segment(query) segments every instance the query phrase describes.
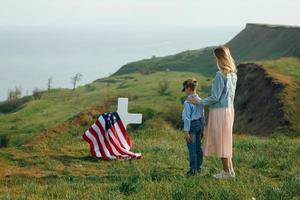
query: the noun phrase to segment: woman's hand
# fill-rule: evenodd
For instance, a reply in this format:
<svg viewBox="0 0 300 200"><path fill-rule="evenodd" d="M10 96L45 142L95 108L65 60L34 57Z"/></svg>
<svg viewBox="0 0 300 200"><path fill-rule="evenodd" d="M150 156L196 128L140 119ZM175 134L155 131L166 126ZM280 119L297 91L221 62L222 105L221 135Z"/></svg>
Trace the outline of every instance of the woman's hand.
<svg viewBox="0 0 300 200"><path fill-rule="evenodd" d="M198 99L194 97L190 97L189 96L188 101L193 104L197 104L198 103Z"/></svg>
<svg viewBox="0 0 300 200"><path fill-rule="evenodd" d="M189 133L187 131L184 136L184 138L188 144L189 143L191 142L191 137Z"/></svg>

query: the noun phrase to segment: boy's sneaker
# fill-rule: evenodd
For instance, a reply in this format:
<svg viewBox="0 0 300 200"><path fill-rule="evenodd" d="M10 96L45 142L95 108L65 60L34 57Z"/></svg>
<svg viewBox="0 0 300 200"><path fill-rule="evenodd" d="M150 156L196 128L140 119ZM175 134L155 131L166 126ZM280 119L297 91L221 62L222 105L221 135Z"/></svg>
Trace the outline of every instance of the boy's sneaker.
<svg viewBox="0 0 300 200"><path fill-rule="evenodd" d="M213 175L213 178L218 179L224 179L231 178L235 178L235 172L234 171L230 172L228 172L222 171L221 173Z"/></svg>
<svg viewBox="0 0 300 200"><path fill-rule="evenodd" d="M188 177L191 176L195 176L196 174L196 170L191 169L186 173L186 177L187 175Z"/></svg>

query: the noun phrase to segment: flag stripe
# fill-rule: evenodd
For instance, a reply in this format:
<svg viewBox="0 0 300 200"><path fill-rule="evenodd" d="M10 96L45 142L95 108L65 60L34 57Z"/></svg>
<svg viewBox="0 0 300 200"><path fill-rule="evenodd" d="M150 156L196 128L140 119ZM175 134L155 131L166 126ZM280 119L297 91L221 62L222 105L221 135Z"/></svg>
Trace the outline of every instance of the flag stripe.
<svg viewBox="0 0 300 200"><path fill-rule="evenodd" d="M106 155L106 154L104 150L103 145L102 145L100 140L97 134L93 128L91 127L89 130L90 133L94 136L96 140L98 145L98 149L100 150L101 156L103 158L107 160L110 158Z"/></svg>
<svg viewBox="0 0 300 200"><path fill-rule="evenodd" d="M106 124L101 124L99 120L97 120L96 124L99 129L100 132L104 138L105 142L106 147L107 146L110 153L115 156L119 156L123 157L122 156L121 152L118 152L114 146L112 145L110 140L109 139L109 135L107 134L106 133L103 127L103 125L104 125Z"/></svg>
<svg viewBox="0 0 300 200"><path fill-rule="evenodd" d="M101 156L102 158L100 151L99 152L99 147L97 142L95 138L90 132L89 130L85 132L87 133L86 134L87 138L88 138L92 141L94 148L94 150L96 154L96 156L100 158Z"/></svg>
<svg viewBox="0 0 300 200"><path fill-rule="evenodd" d="M129 151L128 151L124 148L120 147L119 141L115 140L115 138L116 137L112 136L112 142L116 147L117 148L121 151L122 151L122 153L127 155L130 156L136 157L137 156L133 153Z"/></svg>
<svg viewBox="0 0 300 200"><path fill-rule="evenodd" d="M93 157L97 156L96 155L94 148L94 144L93 143L86 135L85 133L83 136L83 139L86 141L90 144L90 151Z"/></svg>
<svg viewBox="0 0 300 200"><path fill-rule="evenodd" d="M116 140L117 138L119 142L122 147L128 150L130 149L130 147L127 143L127 142L124 137L121 131L113 131L114 135L115 133ZM101 124L105 124L105 121L103 117L100 117L100 120ZM114 127L111 127L112 130L116 128L117 126L117 122Z"/></svg>
<svg viewBox="0 0 300 200"><path fill-rule="evenodd" d="M119 148L123 153L133 157L135 158L140 156L138 155L136 155L136 154L129 151L123 148ZM117 148L119 146L120 146L117 140L115 144ZM114 138L114 136L112 137L113 141L115 141Z"/></svg>
<svg viewBox="0 0 300 200"><path fill-rule="evenodd" d="M120 118L119 117L117 112L113 112L111 113L106 113L102 114L90 128L84 133L83 138L85 141L89 143L90 147L90 152L93 157L102 158L106 160L110 160L120 158L140 158L143 156L139 153L135 153L130 151L133 145L127 132Z"/></svg>
<svg viewBox="0 0 300 200"><path fill-rule="evenodd" d="M110 136L110 140L111 142L114 146L119 152L129 156L137 157L138 156L133 153L129 151L124 148L120 147L123 145L121 145L119 140L118 139L117 140L115 136L119 134L114 133L115 129L112 128L108 130L108 132ZM103 120L100 120L101 125L103 125Z"/></svg>
<svg viewBox="0 0 300 200"><path fill-rule="evenodd" d="M129 157L127 156L131 154L127 154L125 151L125 155L124 154L124 151L121 150L125 148L121 146L124 146L122 145L121 145L119 140L114 136L118 135L111 130L115 130L114 129L110 129L109 131L108 129L109 140L111 143L122 156L123 154L124 156L125 157ZM102 126L105 125L102 123L104 123L102 119L101 122L99 121ZM116 146L116 141L119 144L117 145Z"/></svg>
<svg viewBox="0 0 300 200"><path fill-rule="evenodd" d="M127 143L131 150L132 146L133 148L131 140L129 138L127 131L124 126L122 122L121 121L120 119L117 123L118 126L117 126L121 131L122 132L124 137L127 142Z"/></svg>
<svg viewBox="0 0 300 200"><path fill-rule="evenodd" d="M104 140L102 133L99 130L96 124L97 123L94 123L91 128L94 130L97 135L97 136L99 139L101 146L102 144L103 150L107 158L111 159L112 155L113 156L109 150L109 148L110 147L106 146L105 142L105 138Z"/></svg>

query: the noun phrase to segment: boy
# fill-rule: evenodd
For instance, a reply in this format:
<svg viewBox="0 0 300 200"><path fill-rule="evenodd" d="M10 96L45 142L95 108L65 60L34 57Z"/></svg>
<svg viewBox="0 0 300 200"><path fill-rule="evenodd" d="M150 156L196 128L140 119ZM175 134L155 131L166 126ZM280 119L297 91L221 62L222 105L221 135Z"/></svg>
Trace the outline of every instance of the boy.
<svg viewBox="0 0 300 200"><path fill-rule="evenodd" d="M204 110L203 106L190 103L186 99L184 102L184 108L182 114L182 119L184 123L183 131L186 133L184 137L187 143L189 154L189 161L190 169L186 175L188 176L192 176L196 175L196 173L201 171L201 167L203 159L203 155L201 147L201 139L203 134L204 124L205 123ZM196 93L197 85L197 79L189 79L183 82L183 87L182 91L186 93L188 97L187 98L191 97L195 97L200 98Z"/></svg>

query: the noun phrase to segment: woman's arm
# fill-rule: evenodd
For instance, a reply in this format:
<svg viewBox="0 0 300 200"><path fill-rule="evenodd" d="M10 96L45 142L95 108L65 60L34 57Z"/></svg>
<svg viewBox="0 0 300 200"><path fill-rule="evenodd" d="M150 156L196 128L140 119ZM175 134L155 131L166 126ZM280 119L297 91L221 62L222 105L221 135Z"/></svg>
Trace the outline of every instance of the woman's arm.
<svg viewBox="0 0 300 200"><path fill-rule="evenodd" d="M217 72L212 84L211 94L212 95L202 100L200 98L196 97L197 98L193 97L188 99L191 103L195 104L199 104L204 106L206 105L210 105L215 103L219 101L221 95L225 85L224 84L224 80L223 80L221 72Z"/></svg>

